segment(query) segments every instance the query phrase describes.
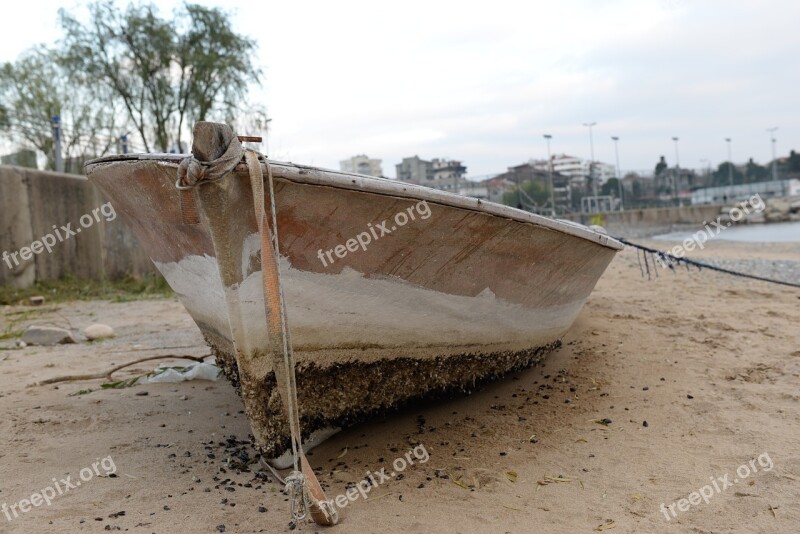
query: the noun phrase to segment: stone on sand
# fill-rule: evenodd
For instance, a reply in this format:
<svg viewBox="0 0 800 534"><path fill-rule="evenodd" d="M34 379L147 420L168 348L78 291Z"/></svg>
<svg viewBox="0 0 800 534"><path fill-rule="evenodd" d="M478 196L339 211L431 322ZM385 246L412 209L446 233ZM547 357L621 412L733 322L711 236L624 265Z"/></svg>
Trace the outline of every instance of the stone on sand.
<svg viewBox="0 0 800 534"><path fill-rule="evenodd" d="M93 324L85 328L84 333L89 340L95 340L107 338L111 337L115 334L113 328L107 325L97 323L99 324Z"/></svg>
<svg viewBox="0 0 800 534"><path fill-rule="evenodd" d="M33 325L28 327L22 336L22 341L29 345L39 345L48 346L62 344L76 343L75 339L72 335L69 330L57 327L36 325Z"/></svg>

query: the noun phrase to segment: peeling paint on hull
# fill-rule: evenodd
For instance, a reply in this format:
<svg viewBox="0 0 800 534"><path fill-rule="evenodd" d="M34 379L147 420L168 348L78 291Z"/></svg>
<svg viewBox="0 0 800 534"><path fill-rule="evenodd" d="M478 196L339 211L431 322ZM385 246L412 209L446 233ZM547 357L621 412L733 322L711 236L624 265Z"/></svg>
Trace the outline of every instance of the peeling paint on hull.
<svg viewBox="0 0 800 534"><path fill-rule="evenodd" d="M477 385L534 363L555 347L578 315L590 292L620 246L613 240L584 228L432 190L317 169L273 163L281 254L280 265L296 362L301 416L304 433L349 425L408 402L472 390ZM268 356L257 230L246 173L242 167L223 181L198 187L197 196L202 214L200 226L181 225L173 157L107 159L87 166L90 179L109 197L189 311L241 394L255 434L265 452L278 456L288 442L287 428ZM414 207L421 199L429 203L430 217L416 220L331 264L319 260L319 252L331 250L368 228Z"/></svg>

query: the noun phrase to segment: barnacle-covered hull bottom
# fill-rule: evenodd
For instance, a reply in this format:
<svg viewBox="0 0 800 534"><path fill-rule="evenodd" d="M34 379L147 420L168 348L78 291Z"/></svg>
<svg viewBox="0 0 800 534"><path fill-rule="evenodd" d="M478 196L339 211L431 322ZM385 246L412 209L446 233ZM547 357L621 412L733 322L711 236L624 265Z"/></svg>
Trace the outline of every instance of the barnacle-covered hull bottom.
<svg viewBox="0 0 800 534"><path fill-rule="evenodd" d="M298 397L305 447L313 446L340 429L388 414L415 402L435 401L473 392L481 386L512 372L525 369L541 361L547 353L558 348L562 343L557 340L547 345L524 350L487 353L469 352L416 359L411 356L368 362L350 361L322 368L313 364L297 368ZM284 408L277 391L274 372L258 382L244 385L261 398L257 403L266 409L250 416L252 427L258 431L258 442L261 452L278 467L287 467L292 462L289 455L290 437ZM242 383L233 353L220 351L210 337L205 338L226 376L241 395Z"/></svg>

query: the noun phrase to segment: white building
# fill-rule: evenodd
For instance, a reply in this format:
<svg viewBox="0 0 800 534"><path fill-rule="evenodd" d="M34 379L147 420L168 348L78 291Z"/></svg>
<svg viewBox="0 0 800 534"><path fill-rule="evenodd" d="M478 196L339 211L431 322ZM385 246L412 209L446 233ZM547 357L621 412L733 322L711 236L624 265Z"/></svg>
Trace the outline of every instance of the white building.
<svg viewBox="0 0 800 534"><path fill-rule="evenodd" d="M466 172L466 168L460 161L435 158L431 161L434 174L434 180L453 179L459 179L463 177Z"/></svg>
<svg viewBox="0 0 800 534"><path fill-rule="evenodd" d="M421 160L418 156L411 158L404 158L401 164L396 165L398 180L441 190L458 193L465 180L466 168L461 161L442 158L435 158L431 161Z"/></svg>
<svg viewBox="0 0 800 534"><path fill-rule="evenodd" d="M376 177L383 177L383 174L380 159L371 159L367 156L362 154L363 155L357 155L345 160L340 161L340 169L341 171L354 173Z"/></svg>
<svg viewBox="0 0 800 534"><path fill-rule="evenodd" d="M563 154L553 156L552 163L553 171L572 178L576 178L572 182L581 182L590 175L590 170L593 170L593 174L598 180L598 186L604 184L608 179L616 177L616 171L615 166L605 163L596 161L591 166L591 161L577 157ZM548 171L548 163L546 159L544 160L531 160L531 164L539 170Z"/></svg>
<svg viewBox="0 0 800 534"><path fill-rule="evenodd" d="M434 176L432 162L421 159L416 155L412 157L403 158L402 162L396 165L396 178L401 181L407 182L419 185L427 185L428 182L433 180Z"/></svg>
<svg viewBox="0 0 800 534"><path fill-rule="evenodd" d="M459 189L455 192L462 195L483 200L490 200L490 194L488 181L475 182L468 180L464 180L460 185Z"/></svg>

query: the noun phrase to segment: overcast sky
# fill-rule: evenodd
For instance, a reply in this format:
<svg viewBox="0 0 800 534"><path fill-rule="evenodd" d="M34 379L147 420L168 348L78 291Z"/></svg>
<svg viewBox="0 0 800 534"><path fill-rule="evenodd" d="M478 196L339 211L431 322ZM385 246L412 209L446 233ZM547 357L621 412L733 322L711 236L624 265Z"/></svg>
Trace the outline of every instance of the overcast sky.
<svg viewBox="0 0 800 534"><path fill-rule="evenodd" d="M240 2L232 13L236 28L259 41L259 62L265 73L263 87L253 92L253 99L266 106L273 120L269 139L270 157L337 169L339 160L362 152L383 160L384 174L394 177L394 166L403 156L446 157L463 160L471 176L491 174L547 153L543 133L551 134L553 152L589 157L590 145L586 122L598 122L594 129L595 159L614 164L613 136L619 136L620 165L624 169L652 169L661 154L673 165L676 151L671 137L679 137L680 166L699 168L703 158L715 165L727 159L726 137L732 137L733 161L742 162L751 157L762 164L772 159L768 128L776 126L778 156L800 148L800 36L800 3L795 0L678 0L560 1L356 2L341 0L334 2ZM38 43L49 43L58 38L57 9L78 6L78 2L43 0L33 9L26 3L5 4L0 22L0 61L14 60L21 51ZM167 13L177 4L172 1L155 1ZM200 0L209 6L231 4Z"/></svg>

